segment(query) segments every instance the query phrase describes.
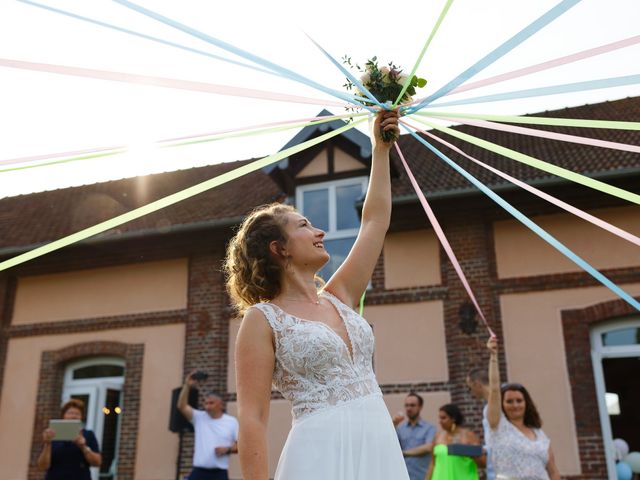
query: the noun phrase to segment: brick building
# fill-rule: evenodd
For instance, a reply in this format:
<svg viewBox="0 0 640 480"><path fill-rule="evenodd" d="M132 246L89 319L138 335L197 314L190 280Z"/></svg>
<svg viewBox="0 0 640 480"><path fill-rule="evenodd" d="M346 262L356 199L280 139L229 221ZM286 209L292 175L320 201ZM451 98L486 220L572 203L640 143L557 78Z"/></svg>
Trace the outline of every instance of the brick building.
<svg viewBox="0 0 640 480"><path fill-rule="evenodd" d="M253 206L274 201L292 202L328 233L325 242L337 261L350 246L358 227L357 207L366 184L370 155L369 138L354 129L277 164L98 236L0 273L0 480L43 478L35 469L42 431L66 397L77 396L89 402L88 423L102 441L105 463L100 478L175 479L180 439L168 429L172 388L180 386L185 372L200 368L211 375L201 388L224 393L231 413L235 411L233 345L239 322L230 309L220 269L226 243L240 220ZM573 479L604 479L614 462L606 447L615 436L625 438L634 450L640 450L640 418L631 406L640 402L637 374L640 355L640 314L513 219L412 138L403 135L399 143L448 238L493 329L503 340L502 376L528 385L540 410L563 476ZM469 300L450 262L442 251L399 161L392 158L394 206L392 225L366 297L365 315L376 333L375 369L390 411L398 411L408 390L421 391L426 401L424 416L435 424L438 406L451 401L460 404L478 433L481 404L471 398L463 383L468 369L485 363L486 332L469 311ZM0 199L0 255L3 260L246 164L249 160ZM640 260L637 247L594 227L452 154L452 158L634 296L640 295ZM468 127L455 128L636 193L640 192L640 158L637 153L591 147ZM447 137L471 155L634 234L640 235L638 207ZM551 117L640 121L640 97L544 113ZM291 421L286 402L273 393L270 428L272 471ZM639 145L640 131L553 128L561 132ZM293 145L341 125L335 122L306 128L291 140ZM182 474L190 469L191 438L187 433L182 450ZM231 477L240 478L234 462Z"/></svg>

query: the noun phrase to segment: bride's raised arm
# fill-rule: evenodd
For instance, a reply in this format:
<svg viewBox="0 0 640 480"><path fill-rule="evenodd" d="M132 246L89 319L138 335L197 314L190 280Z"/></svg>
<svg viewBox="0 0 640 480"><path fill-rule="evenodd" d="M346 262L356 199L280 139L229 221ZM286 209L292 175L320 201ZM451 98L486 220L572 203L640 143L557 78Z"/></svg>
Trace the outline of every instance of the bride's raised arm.
<svg viewBox="0 0 640 480"><path fill-rule="evenodd" d="M398 110L388 111L382 110L376 117L371 129L372 149L372 161L370 178L362 212L362 223L355 242L345 261L327 283L325 288L342 300L345 304L355 307L368 284L383 246L385 236L390 223L391 209L391 195L389 153L395 141L384 142L381 135L381 130L396 132L395 138L399 135L398 122Z"/></svg>

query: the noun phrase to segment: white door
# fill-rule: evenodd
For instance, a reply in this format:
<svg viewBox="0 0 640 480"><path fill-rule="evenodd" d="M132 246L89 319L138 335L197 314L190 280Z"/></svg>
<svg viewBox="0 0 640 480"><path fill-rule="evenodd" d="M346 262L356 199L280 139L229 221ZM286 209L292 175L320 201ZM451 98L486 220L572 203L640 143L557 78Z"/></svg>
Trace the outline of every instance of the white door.
<svg viewBox="0 0 640 480"><path fill-rule="evenodd" d="M98 441L102 456L102 467L91 468L92 480L114 480L116 476L118 445L119 447L120 418L124 407L122 403L122 391L124 383L124 363L121 359L104 357L97 357L76 362L68 366L65 375L63 393L63 403L73 397L84 401L86 418L85 423L86 428L94 432Z"/></svg>
<svg viewBox="0 0 640 480"><path fill-rule="evenodd" d="M640 369L640 318L634 316L626 319L607 323L593 328L591 332L592 360L603 437L609 478L617 478L615 466L616 459L613 439L617 437L625 439L633 449L640 450L640 424L634 424L633 416L627 415L635 408L640 398L640 386L637 381L638 373Z"/></svg>

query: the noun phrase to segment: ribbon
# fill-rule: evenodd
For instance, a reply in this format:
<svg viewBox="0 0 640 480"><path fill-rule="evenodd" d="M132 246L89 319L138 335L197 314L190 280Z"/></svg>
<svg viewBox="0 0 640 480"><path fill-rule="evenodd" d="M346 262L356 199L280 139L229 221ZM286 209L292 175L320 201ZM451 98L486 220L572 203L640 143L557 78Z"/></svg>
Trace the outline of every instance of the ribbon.
<svg viewBox="0 0 640 480"><path fill-rule="evenodd" d="M475 307L484 324L491 336L496 336L490 327L476 298L451 246L426 198L420 188L399 147L396 142L395 146L410 181L432 226L464 287L468 295Z"/></svg>
<svg viewBox="0 0 640 480"><path fill-rule="evenodd" d="M379 102L361 82L348 70L341 64L337 61L320 45L308 34L305 33L311 42L319 49L351 82L357 86L359 90L377 106L383 109L387 108L386 106ZM366 105L364 105L369 111L373 111L373 109Z"/></svg>
<svg viewBox="0 0 640 480"><path fill-rule="evenodd" d="M61 65L32 62L0 58L0 66L12 68L75 76L128 83L209 93L232 96L238 96L265 100L320 105L328 105L344 107L345 104L333 101L260 90L224 85L170 78L84 68Z"/></svg>
<svg viewBox="0 0 640 480"><path fill-rule="evenodd" d="M236 129L229 129L197 135L180 137L153 142L157 148L167 148L222 140L223 139L257 135L289 130L290 129L315 125L332 121L336 119L357 117L367 115L365 112L355 114L348 114L318 117L313 117L309 119L293 120L304 123L291 124L290 121L275 122ZM46 155L41 155L0 161L0 165L5 164L17 164L58 157L63 157L56 160L23 166L0 169L0 173L78 161L105 157L128 152L128 147L124 146L106 148ZM284 124L286 126L277 126Z"/></svg>
<svg viewBox="0 0 640 480"><path fill-rule="evenodd" d="M228 182L277 162L283 159L338 135L362 123L366 119L362 119L264 158L257 160L178 192L162 198L136 209L75 233L11 258L0 263L0 272L7 269L52 252L111 229L133 220L167 207Z"/></svg>
<svg viewBox="0 0 640 480"><path fill-rule="evenodd" d="M515 116L482 114L460 113L425 111L415 112L415 115L437 117L455 117L460 118L490 120L500 122L557 126L587 128L630 130L640 131L640 122L613 121L563 118L542 117L534 116Z"/></svg>
<svg viewBox="0 0 640 480"><path fill-rule="evenodd" d="M640 153L640 146L590 138L548 131L510 125L505 125L486 121L465 119L454 117L449 117L449 119L460 123L495 130L555 140L586 145L625 151ZM441 117L433 117L441 119Z"/></svg>
<svg viewBox="0 0 640 480"><path fill-rule="evenodd" d="M430 127L496 153L538 169L580 184L584 185L588 187L628 201L633 203L640 204L640 195L632 193L605 183L585 176L543 161L522 153L456 130L446 127L440 126L422 119L415 119L418 121Z"/></svg>
<svg viewBox="0 0 640 480"><path fill-rule="evenodd" d="M468 80L506 54L571 8L577 4L580 0L563 0L527 26L466 70L460 74L433 94L427 97L411 108L408 112L412 113L419 110L452 90Z"/></svg>
<svg viewBox="0 0 640 480"><path fill-rule="evenodd" d="M267 68L281 75L290 79L304 84L351 103L361 104L357 96L351 95L332 89L326 87L299 74L244 50L236 47L228 43L213 37L188 26L152 11L127 0L112 0L123 6L171 27L181 31L215 46Z"/></svg>
<svg viewBox="0 0 640 480"><path fill-rule="evenodd" d="M47 10L76 19L114 30L148 40L207 57L258 71L272 75L278 75L270 70L260 68L253 65L247 64L213 54L159 38L127 29L111 24L86 17L67 11L45 5L29 0L16 0L22 3Z"/></svg>
<svg viewBox="0 0 640 480"><path fill-rule="evenodd" d="M640 74L631 75L564 84L535 88L482 96L473 98L433 104L432 107L441 107L491 102L549 95L615 87L635 84L640 83Z"/></svg>
<svg viewBox="0 0 640 480"><path fill-rule="evenodd" d="M588 273L618 296L624 300L637 310L640 311L640 303L625 291L619 287L596 269L535 223L465 170L454 162L424 139L411 130L409 127L419 130L403 121L401 121L404 127L410 134L431 151L443 160L495 202L557 250Z"/></svg>
<svg viewBox="0 0 640 480"><path fill-rule="evenodd" d="M617 236L623 239L640 246L640 238L588 213L573 206L542 191L485 163L466 153L456 146L440 138L425 130L420 130L421 133L433 139L446 146L478 165L488 170L506 180L553 204L599 227L604 229Z"/></svg>
<svg viewBox="0 0 640 480"><path fill-rule="evenodd" d="M411 81L417 70L432 40L435 36L448 12L453 0L447 0L447 1L436 22L415 63L413 68L404 83L402 89L397 98L394 102L392 108L395 108L401 100L409 87Z"/></svg>
<svg viewBox="0 0 640 480"><path fill-rule="evenodd" d="M498 75L479 81L469 83L454 89L445 95L449 95L459 93L486 86L527 75L588 58L629 46L640 43L640 34L629 38L561 57L534 65Z"/></svg>
<svg viewBox="0 0 640 480"><path fill-rule="evenodd" d="M365 291L360 298L359 305L359 314L362 318L363 315L364 309L364 304L366 292L366 289Z"/></svg>

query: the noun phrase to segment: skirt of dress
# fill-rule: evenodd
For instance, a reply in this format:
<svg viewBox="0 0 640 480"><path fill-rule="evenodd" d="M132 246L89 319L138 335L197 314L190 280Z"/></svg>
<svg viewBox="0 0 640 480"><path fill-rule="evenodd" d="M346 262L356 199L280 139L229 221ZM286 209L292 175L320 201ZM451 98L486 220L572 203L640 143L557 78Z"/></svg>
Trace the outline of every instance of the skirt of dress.
<svg viewBox="0 0 640 480"><path fill-rule="evenodd" d="M274 480L410 480L397 437L388 411L381 396L377 394L360 398L332 407L315 412L295 422L290 432L279 461Z"/></svg>

